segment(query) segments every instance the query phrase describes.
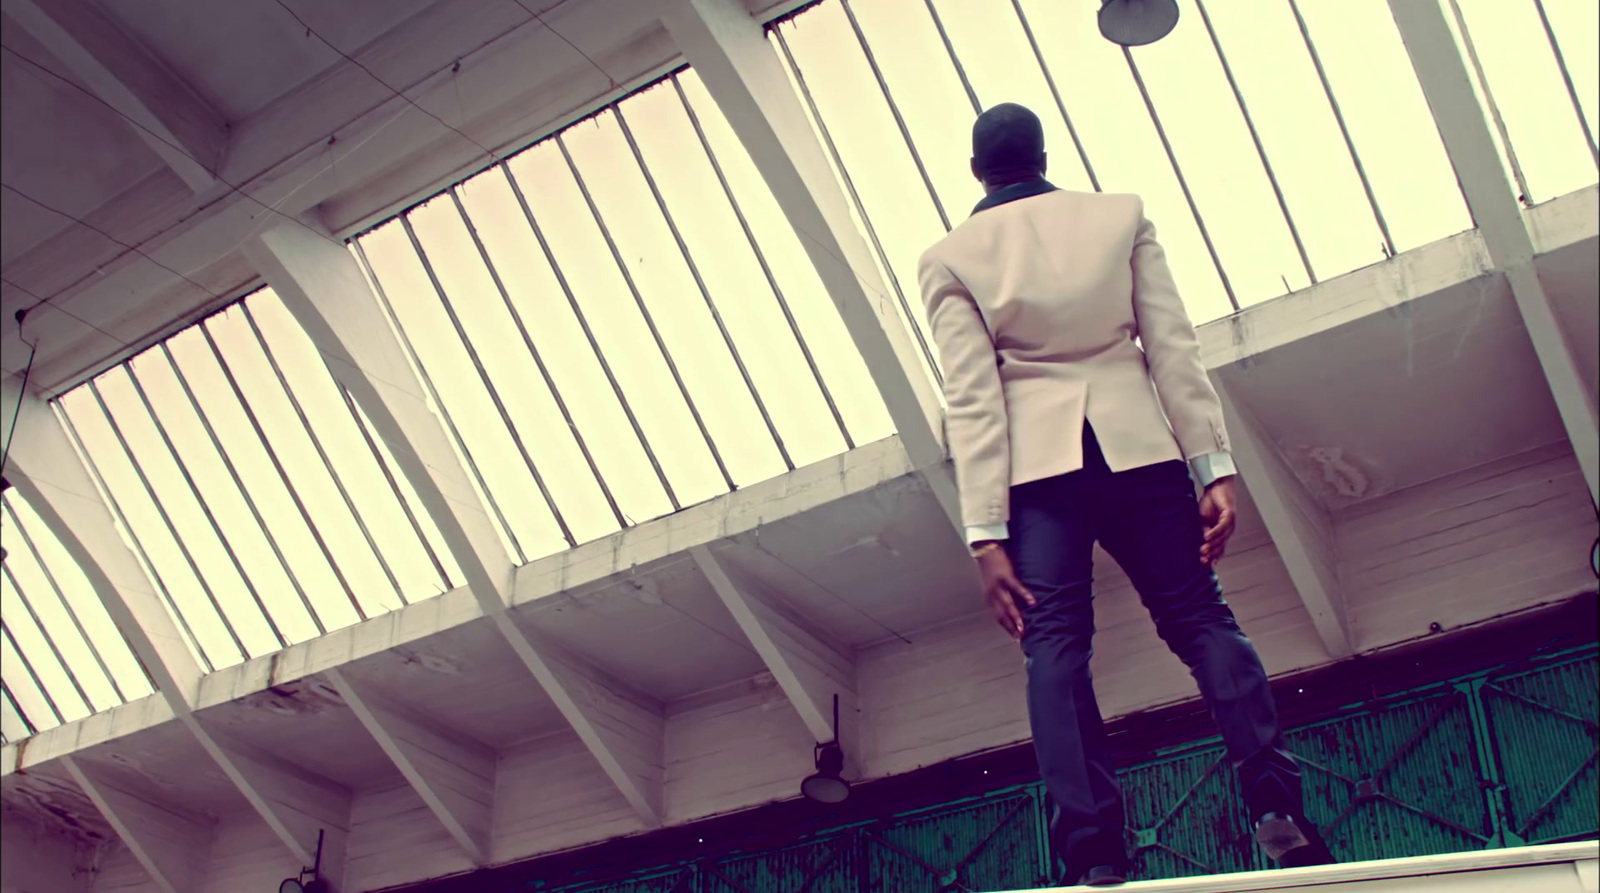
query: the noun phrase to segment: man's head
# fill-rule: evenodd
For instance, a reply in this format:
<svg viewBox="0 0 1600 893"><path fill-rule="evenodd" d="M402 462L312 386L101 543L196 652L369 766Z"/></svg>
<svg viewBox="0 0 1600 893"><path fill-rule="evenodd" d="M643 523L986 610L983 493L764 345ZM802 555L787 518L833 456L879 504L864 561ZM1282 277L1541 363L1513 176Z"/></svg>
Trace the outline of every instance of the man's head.
<svg viewBox="0 0 1600 893"><path fill-rule="evenodd" d="M1005 103L993 107L982 113L974 124L972 137L973 153L971 164L972 173L990 190L1017 182L1042 176L1047 168L1042 125L1037 116L1023 105Z"/></svg>

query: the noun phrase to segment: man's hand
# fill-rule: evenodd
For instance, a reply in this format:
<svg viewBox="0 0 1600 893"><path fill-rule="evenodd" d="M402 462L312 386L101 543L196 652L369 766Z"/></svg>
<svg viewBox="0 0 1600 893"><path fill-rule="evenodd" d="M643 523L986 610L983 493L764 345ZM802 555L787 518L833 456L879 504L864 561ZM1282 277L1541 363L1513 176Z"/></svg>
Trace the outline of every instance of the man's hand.
<svg viewBox="0 0 1600 893"><path fill-rule="evenodd" d="M1022 608L1035 605L1035 599L1017 577L1007 552L1000 542L988 542L975 545L974 554L982 577L984 597L998 623L1015 639L1020 640L1023 632Z"/></svg>
<svg viewBox="0 0 1600 893"><path fill-rule="evenodd" d="M1233 477L1226 477L1213 482L1205 491L1199 503L1199 510L1204 526L1204 538L1199 557L1203 565L1214 568L1224 556L1227 543L1236 526L1236 501Z"/></svg>

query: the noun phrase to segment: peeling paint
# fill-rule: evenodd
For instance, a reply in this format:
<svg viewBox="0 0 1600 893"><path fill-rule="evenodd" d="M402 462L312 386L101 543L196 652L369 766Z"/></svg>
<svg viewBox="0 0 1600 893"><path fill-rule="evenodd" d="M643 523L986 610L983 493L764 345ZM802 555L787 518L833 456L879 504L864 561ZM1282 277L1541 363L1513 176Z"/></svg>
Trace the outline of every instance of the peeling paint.
<svg viewBox="0 0 1600 893"><path fill-rule="evenodd" d="M1307 450L1307 456L1320 473L1317 478L1336 495L1350 499L1360 499L1368 495L1371 485L1371 477L1362 469L1345 457L1345 453L1342 447L1315 447Z"/></svg>

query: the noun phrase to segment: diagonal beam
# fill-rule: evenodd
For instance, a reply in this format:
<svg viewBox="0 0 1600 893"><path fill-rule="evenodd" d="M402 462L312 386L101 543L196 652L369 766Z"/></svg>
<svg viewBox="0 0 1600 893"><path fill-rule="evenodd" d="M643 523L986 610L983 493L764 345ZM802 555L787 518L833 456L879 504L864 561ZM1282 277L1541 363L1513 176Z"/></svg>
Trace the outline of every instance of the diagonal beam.
<svg viewBox="0 0 1600 893"><path fill-rule="evenodd" d="M226 122L188 86L89 0L3 0L0 9L13 18L105 103L129 121L133 131L197 193L212 186L228 139Z"/></svg>
<svg viewBox="0 0 1600 893"><path fill-rule="evenodd" d="M348 826L349 795L327 794L284 768L240 755L221 746L193 715L203 668L180 635L172 617L120 533L111 508L103 501L88 469L80 462L68 435L42 399L24 391L13 377L0 382L0 410L17 418L7 476L83 571L110 616L148 672L157 691L297 860L309 867L315 857L318 828L329 828L323 861L342 870L344 833ZM281 791L286 800L268 794ZM341 875L325 873L336 881Z"/></svg>
<svg viewBox="0 0 1600 893"><path fill-rule="evenodd" d="M828 642L789 617L757 584L738 585L718 558L705 545L690 548L691 557L756 650L815 740L823 743L838 737L847 755L856 755L853 738L856 701L856 672L853 659L840 647ZM833 724L833 696L839 696L841 728L836 734Z"/></svg>
<svg viewBox="0 0 1600 893"><path fill-rule="evenodd" d="M1535 250L1514 191L1506 179L1499 154L1440 4L1390 0L1390 9L1450 160L1465 200L1494 264L1506 277L1587 484L1592 501L1600 505L1600 419L1594 399L1584 382L1534 265Z"/></svg>
<svg viewBox="0 0 1600 893"><path fill-rule="evenodd" d="M1233 454L1242 477L1328 655L1336 660L1353 654L1343 590L1339 579L1339 562L1331 520L1321 502L1297 479L1249 408L1236 401L1225 383L1216 376L1212 377L1233 437Z"/></svg>
<svg viewBox="0 0 1600 893"><path fill-rule="evenodd" d="M317 346L335 379L352 394L393 456L439 530L484 615L489 616L506 642L556 705L614 784L647 824L658 824L662 817L662 759L664 727L660 709L544 642L536 643L505 614L510 603L513 565L450 441L424 382L413 370L409 356L351 254L298 227L281 226L246 244L245 252Z"/></svg>
<svg viewBox="0 0 1600 893"><path fill-rule="evenodd" d="M561 712L619 791L647 825L659 825L664 819L664 766L665 720L660 706L549 642L526 633L503 611L492 617L501 633Z"/></svg>
<svg viewBox="0 0 1600 893"><path fill-rule="evenodd" d="M486 747L453 737L397 705L389 703L336 668L324 674L410 785L472 861L480 866L489 863L496 764L494 753Z"/></svg>
<svg viewBox="0 0 1600 893"><path fill-rule="evenodd" d="M938 398L864 240L851 219L849 206L784 69L761 26L738 0L671 0L662 4L662 21L682 54L693 68L755 164L815 268L876 385L915 470L926 480L955 529L960 523L955 484L946 467Z"/></svg>
<svg viewBox="0 0 1600 893"><path fill-rule="evenodd" d="M34 393L25 393L14 376L0 382L0 414L15 421L5 474L84 573L103 606L176 714L187 711L196 698L202 669L139 562L118 531L118 523L85 465L79 459L70 438L47 404Z"/></svg>
<svg viewBox="0 0 1600 893"><path fill-rule="evenodd" d="M197 893L204 878L212 830L208 823L168 804L157 803L119 783L108 774L73 756L64 756L61 761L73 778L99 810L162 893Z"/></svg>
<svg viewBox="0 0 1600 893"><path fill-rule="evenodd" d="M179 717L258 815L303 866L310 869L317 861L321 834L321 877L330 883L335 893L342 887L352 802L352 792L324 779L315 778L243 743L220 737L202 724L197 715L190 713Z"/></svg>

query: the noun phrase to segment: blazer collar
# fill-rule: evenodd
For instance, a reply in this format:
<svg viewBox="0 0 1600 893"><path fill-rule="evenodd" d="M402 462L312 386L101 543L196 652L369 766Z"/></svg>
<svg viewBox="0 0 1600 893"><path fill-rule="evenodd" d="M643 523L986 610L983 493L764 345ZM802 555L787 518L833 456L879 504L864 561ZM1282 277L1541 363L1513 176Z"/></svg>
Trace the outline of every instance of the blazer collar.
<svg viewBox="0 0 1600 893"><path fill-rule="evenodd" d="M1053 184L1040 177L1011 184L989 193L973 208L973 214L1010 202L1043 194L1057 190Z"/></svg>

